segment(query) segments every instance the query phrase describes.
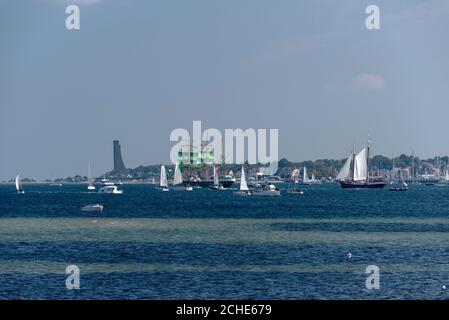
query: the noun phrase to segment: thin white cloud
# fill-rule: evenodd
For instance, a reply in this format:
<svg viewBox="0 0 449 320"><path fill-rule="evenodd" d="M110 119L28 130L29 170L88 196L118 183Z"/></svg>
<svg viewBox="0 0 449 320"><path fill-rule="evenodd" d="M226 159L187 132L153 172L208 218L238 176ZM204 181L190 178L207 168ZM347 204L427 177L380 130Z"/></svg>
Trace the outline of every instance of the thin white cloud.
<svg viewBox="0 0 449 320"><path fill-rule="evenodd" d="M377 74L361 73L355 77L349 82L349 86L352 88L359 89L368 90L372 91L381 89L385 87L385 81L383 77L381 75Z"/></svg>

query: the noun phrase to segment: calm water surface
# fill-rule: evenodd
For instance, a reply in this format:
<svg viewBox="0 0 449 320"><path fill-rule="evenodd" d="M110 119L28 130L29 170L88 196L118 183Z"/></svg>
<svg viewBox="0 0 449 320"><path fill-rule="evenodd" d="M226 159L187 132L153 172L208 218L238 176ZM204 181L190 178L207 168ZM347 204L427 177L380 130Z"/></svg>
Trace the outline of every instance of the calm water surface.
<svg viewBox="0 0 449 320"><path fill-rule="evenodd" d="M285 194L276 198L234 196L231 191L205 190L160 192L149 185L123 185L124 195L88 193L85 185L65 185L61 187L42 185L25 185L26 194L16 194L13 185L0 185L0 299L449 299L449 293L442 285L449 286L449 187L412 186L406 193L383 190L342 190L335 184L304 187L304 196ZM65 286L65 267L72 263L81 269L81 290L67 290ZM381 273L381 289L366 290L367 265L378 265ZM101 203L106 207L102 213L82 213L80 207L91 203Z"/></svg>

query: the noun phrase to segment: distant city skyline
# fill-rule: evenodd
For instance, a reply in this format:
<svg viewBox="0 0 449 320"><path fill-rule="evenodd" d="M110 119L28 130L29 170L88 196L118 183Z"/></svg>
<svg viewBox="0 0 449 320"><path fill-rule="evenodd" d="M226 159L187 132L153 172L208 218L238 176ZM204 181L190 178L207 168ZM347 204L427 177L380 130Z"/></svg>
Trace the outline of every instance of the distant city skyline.
<svg viewBox="0 0 449 320"><path fill-rule="evenodd" d="M235 1L211 1L35 0L0 2L0 43L2 50L0 61L0 180L10 180L19 170L22 176L38 179L86 174L90 161L93 177L113 169L112 140L119 140L124 161L128 167L169 162L169 152L174 143L169 141L170 133L174 128L191 128L192 120L200 120L209 128L254 128L279 129L279 157L295 161L345 158L353 144L362 147L371 135L374 155L410 154L413 149L419 158L449 155L447 134L449 110L449 42L445 40L449 29L449 0L371 1L269 1L265 0ZM81 29L69 31L65 27L65 5L77 3L81 11ZM380 7L380 30L367 30L365 26L365 7L372 3Z"/></svg>
<svg viewBox="0 0 449 320"><path fill-rule="evenodd" d="M120 140L113 140L112 149L112 158L113 168L97 174L94 178L102 177L105 178L110 177L104 174L111 174L115 176L127 177L129 173L135 169L139 170L139 167L126 167L122 157ZM400 159L404 155L411 158L413 156L421 161L426 173L428 168L429 160L433 169L434 170L444 170L439 173L444 174L449 168L449 160L448 162L449 155L438 155L428 158L421 158L412 152L412 154L401 153L391 155L396 159ZM21 177L27 179L32 179L38 181L50 181L70 178L78 176L88 179L88 175L81 173L77 173L70 176L55 176L53 171L52 175L38 179L31 177ZM305 162L316 162L321 160L338 161L342 160L344 162L345 159L333 158L311 159L306 159L301 161L297 161L283 157L278 159L280 162L287 160L293 163L304 163L297 168L302 168ZM161 164L174 166L173 163L168 162L158 164L154 163L142 165L145 167L157 167ZM375 165L376 169L382 171L390 171L382 166ZM385 155L377 154L373 154L374 157L381 156L390 160L393 159ZM396 169L400 171L410 169L411 166L405 168L397 167ZM14 177L9 179L1 180L2 182L9 181L14 181ZM249 165L254 165L260 169L260 163L253 163ZM236 163L226 163L226 166L238 164ZM285 167L279 169L285 173ZM419 168L416 168L416 174L419 174ZM321 175L320 177L327 177L327 175Z"/></svg>

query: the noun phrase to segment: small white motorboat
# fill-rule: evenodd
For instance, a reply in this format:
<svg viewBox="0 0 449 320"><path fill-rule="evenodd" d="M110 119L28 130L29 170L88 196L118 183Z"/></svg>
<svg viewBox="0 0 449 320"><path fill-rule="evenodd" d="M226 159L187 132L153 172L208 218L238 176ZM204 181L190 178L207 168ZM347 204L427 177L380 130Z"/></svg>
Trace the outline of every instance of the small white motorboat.
<svg viewBox="0 0 449 320"><path fill-rule="evenodd" d="M281 194L279 190L272 184L269 184L265 186L264 187L253 190L252 195L255 196L280 196Z"/></svg>
<svg viewBox="0 0 449 320"><path fill-rule="evenodd" d="M84 212L99 212L103 211L103 205L97 204L91 204L89 205L83 206L81 210Z"/></svg>
<svg viewBox="0 0 449 320"><path fill-rule="evenodd" d="M101 188L100 187L99 193L119 194L122 194L123 192L123 190L119 190L117 186L113 185L108 185Z"/></svg>
<svg viewBox="0 0 449 320"><path fill-rule="evenodd" d="M288 189L287 192L288 194L303 195L304 193L304 191L300 189L292 188L293 189Z"/></svg>

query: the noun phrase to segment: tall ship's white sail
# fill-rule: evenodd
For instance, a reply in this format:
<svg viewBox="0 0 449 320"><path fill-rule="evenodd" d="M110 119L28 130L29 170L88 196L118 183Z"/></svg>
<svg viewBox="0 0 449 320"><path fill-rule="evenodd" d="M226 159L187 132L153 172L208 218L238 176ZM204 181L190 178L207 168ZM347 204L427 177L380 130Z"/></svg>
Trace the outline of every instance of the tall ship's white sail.
<svg viewBox="0 0 449 320"><path fill-rule="evenodd" d="M183 183L183 180L181 171L179 165L179 164L177 161L175 168L174 176L173 181L173 185L179 185Z"/></svg>
<svg viewBox="0 0 449 320"><path fill-rule="evenodd" d="M354 161L354 171L353 180L356 181L366 181L368 177L367 159L366 155L367 151L365 147L360 153L355 156Z"/></svg>
<svg viewBox="0 0 449 320"><path fill-rule="evenodd" d="M162 165L160 171L160 187L165 188L169 187L168 186L168 184L167 179L165 166Z"/></svg>
<svg viewBox="0 0 449 320"><path fill-rule="evenodd" d="M338 174L336 178L336 180L341 181L345 180L349 178L351 173L350 172L351 163L353 159L354 155L352 152L351 154L346 161Z"/></svg>
<svg viewBox="0 0 449 320"><path fill-rule="evenodd" d="M241 174L240 187L240 191L248 191L249 189L247 184L245 174L244 167L242 164Z"/></svg>

